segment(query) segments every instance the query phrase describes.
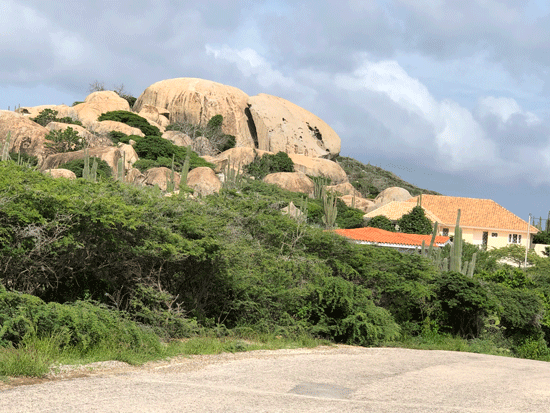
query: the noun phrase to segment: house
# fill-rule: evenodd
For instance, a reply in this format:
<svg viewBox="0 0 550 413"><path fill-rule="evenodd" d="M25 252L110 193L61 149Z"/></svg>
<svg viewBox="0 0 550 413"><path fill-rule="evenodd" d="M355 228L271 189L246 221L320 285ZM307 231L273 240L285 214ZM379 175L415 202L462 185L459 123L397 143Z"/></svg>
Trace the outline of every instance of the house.
<svg viewBox="0 0 550 413"><path fill-rule="evenodd" d="M409 234L392 232L377 228L367 227L366 228L344 229L336 229L334 232L360 244L368 244L389 247L397 249L402 252L420 250L423 241L427 247L431 241L432 235ZM434 247L442 247L450 243L450 238L447 236L436 236Z"/></svg>
<svg viewBox="0 0 550 413"><path fill-rule="evenodd" d="M435 195L421 195L421 205L425 212L426 216L432 223L439 222L438 230L439 234L445 236L453 236L458 210L461 209L460 227L462 231L462 238L469 243L487 248L500 248L512 244L518 244L531 247L533 235L539 232L539 230L492 200ZM391 202L365 215L367 219L380 215L384 215L395 222L419 203L419 196L400 202Z"/></svg>

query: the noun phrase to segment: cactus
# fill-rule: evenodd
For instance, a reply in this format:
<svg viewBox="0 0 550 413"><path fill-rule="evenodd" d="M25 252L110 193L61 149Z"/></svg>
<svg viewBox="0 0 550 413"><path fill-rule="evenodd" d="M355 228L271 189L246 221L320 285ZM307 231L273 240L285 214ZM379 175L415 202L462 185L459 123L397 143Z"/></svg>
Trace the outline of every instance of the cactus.
<svg viewBox="0 0 550 413"><path fill-rule="evenodd" d="M82 176L85 180L89 180L90 176L90 172L89 157L88 148L85 149L84 160L84 164Z"/></svg>
<svg viewBox="0 0 550 413"><path fill-rule="evenodd" d="M324 223L326 228L329 229L333 228L335 225L337 214L337 197L330 190L327 194L323 187L323 193L322 198L323 196L324 215L322 218L323 223Z"/></svg>
<svg viewBox="0 0 550 413"><path fill-rule="evenodd" d="M124 152L123 152L123 157L118 160L117 175L117 180L122 182L124 180L125 176L125 165L126 165L125 161L125 157L126 153Z"/></svg>
<svg viewBox="0 0 550 413"><path fill-rule="evenodd" d="M224 170L224 180L223 185L224 189L239 189L242 182L243 176L240 171L241 171L241 167L240 163L237 165L232 165L230 156L228 157L228 161L226 166Z"/></svg>
<svg viewBox="0 0 550 413"><path fill-rule="evenodd" d="M452 246L451 245L450 264L450 271L461 272L462 268L462 231L459 225L460 221L461 210L458 208L457 218Z"/></svg>
<svg viewBox="0 0 550 413"><path fill-rule="evenodd" d="M191 146L187 146L186 150L186 154L183 166L182 167L180 186L183 185L187 186L187 178L190 166L190 158Z"/></svg>
<svg viewBox="0 0 550 413"><path fill-rule="evenodd" d="M314 198L317 199L322 199L323 197L323 192L325 188L325 186L329 184L330 182L330 178L320 176L318 177L312 177L312 179L314 183Z"/></svg>
<svg viewBox="0 0 550 413"><path fill-rule="evenodd" d="M167 186L166 191L169 192L174 192L175 190L176 182L175 184L175 179L174 160L174 156L173 156L170 174L166 173L167 182Z"/></svg>
<svg viewBox="0 0 550 413"><path fill-rule="evenodd" d="M1 160L3 161L7 161L9 158L10 160L9 153L9 148L11 136L11 131L8 131L7 137L2 149Z"/></svg>
<svg viewBox="0 0 550 413"><path fill-rule="evenodd" d="M96 182L97 180L97 171L98 165L97 158L94 157L94 158L91 170L90 171L90 181L92 182Z"/></svg>

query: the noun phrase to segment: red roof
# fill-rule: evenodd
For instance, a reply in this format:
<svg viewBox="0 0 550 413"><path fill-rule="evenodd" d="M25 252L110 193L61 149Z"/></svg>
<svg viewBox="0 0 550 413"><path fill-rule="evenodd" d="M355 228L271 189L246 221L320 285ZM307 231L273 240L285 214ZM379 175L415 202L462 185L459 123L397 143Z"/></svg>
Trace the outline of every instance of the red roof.
<svg viewBox="0 0 550 413"><path fill-rule="evenodd" d="M432 235L409 234L392 232L376 228L366 227L367 228L345 229L338 229L333 231L338 234L353 240L371 243L416 246L420 247L423 240L426 246L430 245ZM436 236L434 244L436 246L442 246L451 240L448 236Z"/></svg>

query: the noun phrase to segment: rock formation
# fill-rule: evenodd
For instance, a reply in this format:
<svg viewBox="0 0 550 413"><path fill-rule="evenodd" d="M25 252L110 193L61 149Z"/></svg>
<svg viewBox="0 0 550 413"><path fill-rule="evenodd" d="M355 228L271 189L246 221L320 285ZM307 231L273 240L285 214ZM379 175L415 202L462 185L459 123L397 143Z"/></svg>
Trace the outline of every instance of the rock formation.
<svg viewBox="0 0 550 413"><path fill-rule="evenodd" d="M199 124L205 126L213 116L221 114L224 120L222 127L223 133L236 136L236 146L254 147L254 142L252 138L245 110L247 109L248 95L237 88L206 80L191 78L177 78L157 82L147 88L139 97L134 106L134 111L139 113L147 105L168 110L170 123L180 122L185 123Z"/></svg>
<svg viewBox="0 0 550 413"><path fill-rule="evenodd" d="M178 131L166 131L162 134L162 138L170 141L176 145L177 146L182 146L186 147L190 145L192 145L193 141L192 140L189 136L182 132Z"/></svg>
<svg viewBox="0 0 550 413"><path fill-rule="evenodd" d="M96 136L91 133L85 128L78 125L69 124L58 122L51 122L46 125L46 129L50 131L56 130L63 131L70 127L91 147L102 146L106 145L106 142L99 142Z"/></svg>
<svg viewBox="0 0 550 413"><path fill-rule="evenodd" d="M44 127L32 121L26 116L10 111L0 111L0 148L3 147L9 131L10 133L10 143L9 152L19 152L38 157L39 162L47 155L53 152L45 146L46 141L45 137L49 131Z"/></svg>
<svg viewBox="0 0 550 413"><path fill-rule="evenodd" d="M349 181L345 172L339 164L330 160L322 158L313 158L308 156L295 154L288 154L294 163L294 167L295 171L299 171L311 176L323 176L331 179L331 183L335 185L347 182Z"/></svg>
<svg viewBox="0 0 550 413"><path fill-rule="evenodd" d="M29 107L21 107L16 110L16 112L27 116L30 118L34 118L38 116L42 111L46 109L50 109L58 112L56 117L59 118L69 117L73 119L77 119L77 113L74 108L66 105L39 105L41 106Z"/></svg>
<svg viewBox="0 0 550 413"><path fill-rule="evenodd" d="M119 110L130 111L129 102L122 98L116 93L112 91L98 91L87 96L84 102L73 107L77 114L79 120L86 126L93 122L97 121L98 117L102 114L107 112Z"/></svg>
<svg viewBox="0 0 550 413"><path fill-rule="evenodd" d="M333 191L341 196L347 195L354 196L357 198L362 198L362 194L357 190L353 186L351 183L347 182L344 183L336 185L330 185L325 188L329 191Z"/></svg>
<svg viewBox="0 0 550 413"><path fill-rule="evenodd" d="M112 131L116 131L121 132L127 135L136 135L141 137L145 136L139 128L135 128L128 125L124 123L116 121L103 121L99 122L95 121L91 122L87 125L88 129L92 130L96 133L102 135L106 135Z"/></svg>
<svg viewBox="0 0 550 413"><path fill-rule="evenodd" d="M143 173L140 177L137 182L145 185L152 186L158 185L161 190L166 191L168 187L168 183L170 180L172 171L168 168L164 167L157 167L149 169ZM180 174L174 171L174 177L175 189L178 189L180 184L181 178Z"/></svg>
<svg viewBox="0 0 550 413"><path fill-rule="evenodd" d="M110 146L112 147L102 147L89 149L88 152L90 157L95 157L105 161L111 167L112 173L116 176L118 168L118 160L123 156L119 148ZM53 154L46 157L41 165L41 170L54 169L67 162L78 159L84 159L85 155L85 149L77 151Z"/></svg>
<svg viewBox="0 0 550 413"><path fill-rule="evenodd" d="M282 151L291 154L298 154L313 157L325 157L332 158L339 154L341 147L341 140L331 127L319 118L308 111L282 98L265 94L261 94L249 98L249 109L253 117L257 138L257 148L275 153Z"/></svg>
<svg viewBox="0 0 550 413"><path fill-rule="evenodd" d="M410 193L406 189L398 187L389 187L382 191L378 195L374 200L374 205L371 206L367 212L372 211L392 201L406 201L412 197Z"/></svg>
<svg viewBox="0 0 550 413"><path fill-rule="evenodd" d="M366 213L374 204L373 200L363 198L359 196L359 197L351 195L346 195L339 197L348 207L352 207L360 210Z"/></svg>
<svg viewBox="0 0 550 413"><path fill-rule="evenodd" d="M187 184L190 188L194 189L195 193L204 196L219 192L222 186L221 182L212 169L208 167L199 167L191 170L188 174L187 180Z"/></svg>
<svg viewBox="0 0 550 413"><path fill-rule="evenodd" d="M141 109L138 114L142 117L146 119L152 124L157 127L163 132L170 123L169 119L170 111L150 105L144 105Z"/></svg>
<svg viewBox="0 0 550 413"><path fill-rule="evenodd" d="M50 175L54 178L64 178L72 180L76 180L76 176L74 172L70 170L59 168L61 169L50 169L43 171L45 174L49 174Z"/></svg>
<svg viewBox="0 0 550 413"><path fill-rule="evenodd" d="M302 172L283 172L279 173L275 173L267 175L263 180L264 182L277 185L281 188L294 192L299 192L304 193L308 195L313 195L314 189L314 185L313 181Z"/></svg>

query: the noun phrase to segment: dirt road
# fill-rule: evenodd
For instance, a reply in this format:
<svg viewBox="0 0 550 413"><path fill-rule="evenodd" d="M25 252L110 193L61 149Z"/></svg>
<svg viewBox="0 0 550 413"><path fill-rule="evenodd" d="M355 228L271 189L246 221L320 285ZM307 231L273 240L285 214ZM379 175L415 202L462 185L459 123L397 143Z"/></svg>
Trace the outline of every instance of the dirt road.
<svg viewBox="0 0 550 413"><path fill-rule="evenodd" d="M75 372L55 380L0 390L0 412L282 412L491 412L550 412L550 363L467 353L381 348L365 348L339 346L308 349L269 351L203 356L151 364L137 369L118 365L106 370Z"/></svg>

